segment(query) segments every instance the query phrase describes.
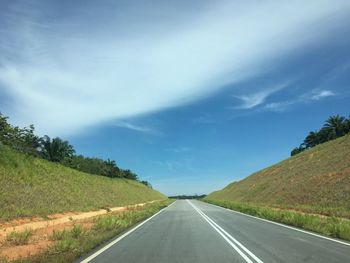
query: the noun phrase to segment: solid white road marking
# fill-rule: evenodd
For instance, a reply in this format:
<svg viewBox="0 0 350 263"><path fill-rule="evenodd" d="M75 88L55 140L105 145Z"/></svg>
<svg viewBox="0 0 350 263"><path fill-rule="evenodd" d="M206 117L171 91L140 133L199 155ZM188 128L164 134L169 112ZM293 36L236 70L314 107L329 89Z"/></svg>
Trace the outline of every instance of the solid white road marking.
<svg viewBox="0 0 350 263"><path fill-rule="evenodd" d="M159 214L165 209L169 207L175 203L176 201L174 202L168 206L162 209L158 212L152 216L136 226L130 230L119 237L91 255L87 258L81 261L80 263L87 263L89 262L96 257L114 245L130 234L143 225L153 218Z"/></svg>
<svg viewBox="0 0 350 263"><path fill-rule="evenodd" d="M335 239L320 235L315 233L300 229L280 223L272 221L254 216L240 212L223 207L209 203L203 202L204 203L208 205L211 205L228 211L249 217L263 221L269 223L273 224L286 228L300 232L314 236L330 241L331 241L342 244L348 246L350 246L350 243L344 242L340 240Z"/></svg>
<svg viewBox="0 0 350 263"><path fill-rule="evenodd" d="M187 201L204 219L226 240L231 246L233 248L242 256L245 261L249 263L253 263L250 258L247 257L242 250L241 250L242 249L258 263L263 263L263 261L261 260L256 256L248 249L241 243L232 236L222 228L203 212L192 203L188 200ZM234 244L236 244L241 248L240 250L239 248ZM232 240L234 243L230 242Z"/></svg>

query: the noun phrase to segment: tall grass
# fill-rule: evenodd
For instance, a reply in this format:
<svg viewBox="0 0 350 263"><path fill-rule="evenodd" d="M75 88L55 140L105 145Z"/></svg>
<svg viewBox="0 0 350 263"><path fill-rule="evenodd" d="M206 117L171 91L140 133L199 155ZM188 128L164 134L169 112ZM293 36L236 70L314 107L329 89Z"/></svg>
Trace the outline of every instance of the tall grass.
<svg viewBox="0 0 350 263"><path fill-rule="evenodd" d="M216 205L251 215L270 220L301 228L315 232L325 235L346 240L350 240L350 220L333 217L329 217L302 213L294 211L275 209L269 207L265 207L257 206L249 204L233 202L229 201L224 201L209 199L204 199L203 201Z"/></svg>

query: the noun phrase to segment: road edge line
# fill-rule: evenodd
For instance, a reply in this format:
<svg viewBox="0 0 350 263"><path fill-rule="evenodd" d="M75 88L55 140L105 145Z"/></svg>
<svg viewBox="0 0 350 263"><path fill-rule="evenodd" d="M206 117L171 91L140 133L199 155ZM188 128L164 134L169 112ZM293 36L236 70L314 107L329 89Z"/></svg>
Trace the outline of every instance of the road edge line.
<svg viewBox="0 0 350 263"><path fill-rule="evenodd" d="M321 238L326 240L331 241L342 244L348 246L350 246L350 243L349 243L339 240L325 236L305 230L297 228L298 227L291 226L281 223L258 217L243 213L238 211L232 210L228 208L222 207L221 206L197 200L197 201L223 209L231 212L236 213L249 217L253 218L266 222L273 224L290 229L307 234Z"/></svg>
<svg viewBox="0 0 350 263"><path fill-rule="evenodd" d="M107 244L103 247L85 259L79 262L82 263L87 263L89 262L96 257L101 254L108 249L129 235L136 230L149 221L153 218L155 217L167 208L168 208L175 203L177 202L175 201L168 206L167 206L162 209L155 214L138 224L134 227L125 233L114 240Z"/></svg>

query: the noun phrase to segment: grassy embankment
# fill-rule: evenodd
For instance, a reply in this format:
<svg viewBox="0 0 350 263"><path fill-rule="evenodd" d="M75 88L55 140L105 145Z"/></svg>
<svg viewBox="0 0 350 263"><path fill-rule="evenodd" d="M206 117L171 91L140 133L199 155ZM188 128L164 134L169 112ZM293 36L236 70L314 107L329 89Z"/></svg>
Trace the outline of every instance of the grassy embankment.
<svg viewBox="0 0 350 263"><path fill-rule="evenodd" d="M276 221L335 237L350 240L350 134L317 146L311 149L296 155L268 168L253 174L241 181L232 183L223 189L210 194L203 200L211 203L252 215Z"/></svg>
<svg viewBox="0 0 350 263"><path fill-rule="evenodd" d="M135 181L123 179L113 179L101 176L88 174L54 163L17 152L7 147L0 145L0 220L8 220L21 217L25 217L40 216L44 217L50 214L72 211L89 211L103 208L129 205L154 200L166 199L166 196Z"/></svg>

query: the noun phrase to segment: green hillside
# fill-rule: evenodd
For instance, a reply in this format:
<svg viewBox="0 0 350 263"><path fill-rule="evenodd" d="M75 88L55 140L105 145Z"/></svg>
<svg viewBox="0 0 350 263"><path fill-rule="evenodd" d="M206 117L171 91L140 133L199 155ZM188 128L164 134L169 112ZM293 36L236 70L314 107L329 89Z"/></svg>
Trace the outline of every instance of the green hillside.
<svg viewBox="0 0 350 263"><path fill-rule="evenodd" d="M109 207L128 205L153 200L166 199L167 197L160 193L134 180L110 178L102 176L88 174L66 167L62 165L17 152L7 147L0 144L0 219L5 220L19 217L30 216L45 216L49 214L70 211L86 211Z"/></svg>
<svg viewBox="0 0 350 263"><path fill-rule="evenodd" d="M266 169L257 172L238 182L231 183L223 189L212 193L206 197L206 200L225 201L263 206L297 210L305 212L350 218L350 135L346 135L335 140L322 144L298 154Z"/></svg>

